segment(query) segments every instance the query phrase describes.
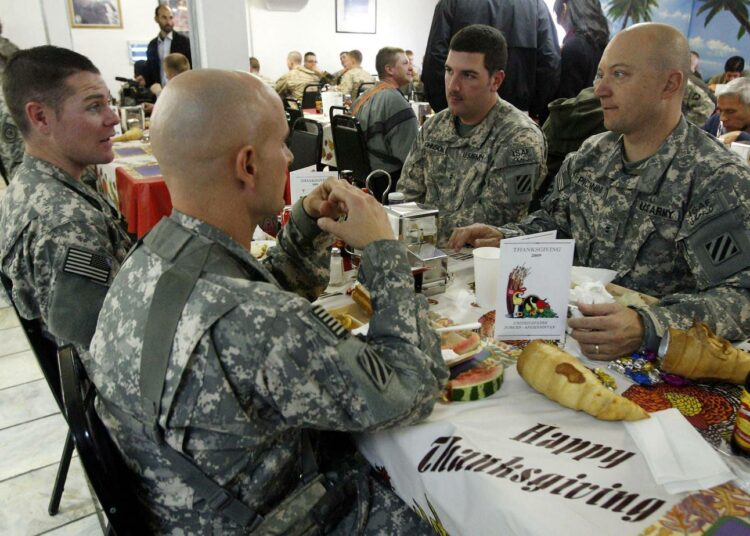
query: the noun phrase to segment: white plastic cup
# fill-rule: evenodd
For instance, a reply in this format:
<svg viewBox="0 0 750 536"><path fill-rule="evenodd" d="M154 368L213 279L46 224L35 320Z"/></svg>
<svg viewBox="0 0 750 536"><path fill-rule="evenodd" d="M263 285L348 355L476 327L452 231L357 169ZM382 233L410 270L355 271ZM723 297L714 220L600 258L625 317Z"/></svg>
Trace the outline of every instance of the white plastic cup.
<svg viewBox="0 0 750 536"><path fill-rule="evenodd" d="M498 280L500 269L500 248L496 247L482 247L473 250L475 283L475 293L477 301L481 308L490 309L494 309L497 304L497 298Z"/></svg>

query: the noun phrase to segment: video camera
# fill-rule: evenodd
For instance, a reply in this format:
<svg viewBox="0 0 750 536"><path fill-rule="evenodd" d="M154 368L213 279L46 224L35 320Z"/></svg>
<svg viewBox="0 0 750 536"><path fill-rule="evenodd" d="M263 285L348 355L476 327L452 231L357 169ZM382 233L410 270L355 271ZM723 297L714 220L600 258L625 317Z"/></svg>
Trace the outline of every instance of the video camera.
<svg viewBox="0 0 750 536"><path fill-rule="evenodd" d="M120 106L135 106L144 103L154 103L156 99L155 95L150 90L148 87L141 87L136 80L123 77L115 77L116 80L123 83L120 90L120 99L119 97Z"/></svg>

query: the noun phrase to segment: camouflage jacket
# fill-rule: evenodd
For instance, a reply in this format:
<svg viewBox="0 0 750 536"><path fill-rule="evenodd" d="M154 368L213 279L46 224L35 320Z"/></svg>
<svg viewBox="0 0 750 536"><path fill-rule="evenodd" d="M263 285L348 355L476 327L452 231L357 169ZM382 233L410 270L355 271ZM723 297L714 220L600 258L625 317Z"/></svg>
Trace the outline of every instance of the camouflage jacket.
<svg viewBox="0 0 750 536"><path fill-rule="evenodd" d="M188 231L215 244L206 264L217 270L202 272L182 312L171 351L159 418L167 444L191 457L204 472L246 504L263 515L293 490L298 481L301 429L350 431L373 430L413 422L428 416L447 375L436 334L428 327L426 299L415 294L405 249L396 241L380 241L366 247L359 271L371 293L374 311L367 340L351 336L328 315L294 292L310 297L326 286L329 236L321 233L299 204L262 264L227 235L210 225L176 211L153 230L177 224L165 237ZM116 278L104 304L87 369L105 402L101 414L129 461L140 475L142 492L151 508L156 532L180 534L242 533L239 526L210 512L159 453L153 444L120 423L105 408L113 405L143 423L139 383L140 360L149 303L159 277L170 266L144 243L131 254ZM222 276L221 269L241 269L248 277ZM372 505L350 516L362 523ZM392 527L383 534L404 533ZM388 516L373 516L388 524Z"/></svg>
<svg viewBox="0 0 750 536"><path fill-rule="evenodd" d="M320 81L320 77L317 73L302 66L297 66L281 76L275 83L275 89L281 98L291 97L301 102L303 95L305 86L312 84L318 84Z"/></svg>
<svg viewBox="0 0 750 536"><path fill-rule="evenodd" d="M571 237L576 240L575 264L612 269L618 272L615 283L662 299L646 310L660 337L668 326L688 328L695 317L704 320L720 335L729 339L740 339L750 335L750 194L750 168L733 153L683 117L678 125L654 155L640 162L625 164L621 137L613 133L598 134L586 140L579 151L568 156L557 176L554 191L542 202L542 209L530 215L520 223L501 227L506 236L556 229L560 238Z"/></svg>
<svg viewBox="0 0 750 536"><path fill-rule="evenodd" d="M426 122L419 133L404 166L398 187L408 201L416 201L440 210L440 242L445 244L454 228L479 222L497 225L518 220L526 215L533 194L541 178L545 176L547 149L543 134L527 115L498 97L497 103L481 123L466 137L460 137L456 129L455 118L447 108Z"/></svg>
<svg viewBox="0 0 750 536"><path fill-rule="evenodd" d="M688 78L685 93L683 97L682 106L683 112L688 120L699 127L705 123L714 111L716 105L708 93L710 90L702 88L690 78Z"/></svg>
<svg viewBox="0 0 750 536"><path fill-rule="evenodd" d="M2 136L0 140L0 159L7 175L6 178L10 180L15 170L20 164L23 158L24 150L24 142L19 130L14 121L8 108L2 91L0 91L0 135Z"/></svg>
<svg viewBox="0 0 750 536"><path fill-rule="evenodd" d="M46 332L58 343L73 342L80 353L87 350L105 294L132 242L120 223L118 215L100 194L52 164L26 154L0 204L0 257L2 272L13 283L13 300L21 316L27 319L40 319Z"/></svg>
<svg viewBox="0 0 750 536"><path fill-rule="evenodd" d="M373 82L373 76L369 73L360 67L355 67L348 70L342 75L338 86L338 90L345 95L348 94L353 99L357 99L357 91L362 83L369 82Z"/></svg>

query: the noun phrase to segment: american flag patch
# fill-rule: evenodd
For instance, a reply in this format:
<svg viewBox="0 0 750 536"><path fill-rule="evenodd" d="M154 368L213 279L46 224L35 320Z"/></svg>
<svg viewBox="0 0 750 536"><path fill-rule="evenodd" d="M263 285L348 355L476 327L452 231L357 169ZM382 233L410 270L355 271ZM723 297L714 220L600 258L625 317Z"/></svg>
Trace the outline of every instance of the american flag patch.
<svg viewBox="0 0 750 536"><path fill-rule="evenodd" d="M107 256L97 254L73 247L69 247L62 271L84 277L100 283L107 283L111 272L111 268L109 260Z"/></svg>
<svg viewBox="0 0 750 536"><path fill-rule="evenodd" d="M341 323L332 316L322 307L316 304L312 306L312 311L314 316L330 331L339 339L343 339L349 336L348 331L343 327Z"/></svg>
<svg viewBox="0 0 750 536"><path fill-rule="evenodd" d="M386 363L369 347L365 347L359 355L358 360L362 368L370 377L373 382L380 391L384 391L388 385L394 373L392 368Z"/></svg>

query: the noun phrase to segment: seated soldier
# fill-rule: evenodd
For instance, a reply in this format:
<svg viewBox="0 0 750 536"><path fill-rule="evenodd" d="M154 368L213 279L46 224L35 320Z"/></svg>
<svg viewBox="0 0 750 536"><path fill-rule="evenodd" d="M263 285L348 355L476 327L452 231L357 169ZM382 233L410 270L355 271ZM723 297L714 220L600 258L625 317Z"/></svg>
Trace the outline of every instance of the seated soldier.
<svg viewBox="0 0 750 536"><path fill-rule="evenodd" d="M373 170L382 169L390 173L393 182L397 181L406 158L419 130L417 119L411 106L399 89L400 86L411 81L411 66L402 49L391 47L381 48L376 57L376 68L381 82L363 94L353 104L351 112L360 122L366 138L369 155L370 165Z"/></svg>
<svg viewBox="0 0 750 536"><path fill-rule="evenodd" d="M320 83L321 73L316 70L317 59L314 53L308 51L305 55L305 66L301 65L302 61L302 55L296 51L291 51L287 57L287 66L289 70L276 81L275 89L281 98L291 97L301 102L303 96L304 90L307 85Z"/></svg>
<svg viewBox="0 0 750 536"><path fill-rule="evenodd" d="M370 477L368 465L339 439L341 453L315 447L316 430L356 431L375 430L415 422L429 415L448 374L436 334L430 329L425 297L415 294L406 249L394 236L384 210L372 197L340 180L328 179L294 206L289 220L262 264L249 253L253 230L260 221L282 210L286 168L293 158L285 144L288 132L281 101L261 80L247 73L206 69L184 73L170 82L155 107L151 139L174 205L173 215L162 220L132 253L107 296L86 368L104 401L100 413L132 467L137 468L138 494L150 513L149 523L157 534L288 534L293 526L296 534L431 534L431 528L390 490ZM330 236L328 230L363 252L359 275L371 293L373 314L367 339L351 336L332 316L309 302L327 285ZM209 488L186 481L196 473L216 483ZM344 209L348 214L346 221L336 221Z"/></svg>
<svg viewBox="0 0 750 536"><path fill-rule="evenodd" d="M13 301L21 316L29 320L39 320L47 337L56 344L74 343L79 353L86 353L108 287L131 245L131 239L124 230L116 212L99 193L81 181L85 169L92 164L108 163L113 160L112 139L119 117L109 106L109 91L97 68L86 57L66 49L50 46L42 46L19 51L6 66L3 89L8 106L25 142L26 152L0 204L0 270L13 284Z"/></svg>
<svg viewBox="0 0 750 536"><path fill-rule="evenodd" d="M472 25L460 30L451 40L449 53L445 65L448 108L435 115L424 124L405 163L398 189L404 193L407 201L417 201L440 210L440 243L447 242L453 228L479 221L497 225L519 219L526 214L534 192L545 174L546 142L539 128L527 115L499 97L496 92L504 81L507 56L506 42L500 31L485 25Z"/></svg>
<svg viewBox="0 0 750 536"><path fill-rule="evenodd" d="M731 81L717 91L717 111L703 124L703 130L717 137L726 144L730 145L735 141L750 141L750 79L742 77Z"/></svg>
<svg viewBox="0 0 750 536"><path fill-rule="evenodd" d="M704 321L719 335L734 341L750 335L750 238L750 170L735 155L682 117L681 103L690 67L687 39L677 30L669 25L649 23L635 25L617 34L607 47L599 65L595 88L604 112L604 125L611 131L588 138L579 151L568 156L556 178L554 191L541 203L543 208L517 223L496 228L478 224L455 231L450 246L498 244L498 239L557 228L558 237L576 239L575 264L617 270L616 284L661 298L652 306L629 308L616 304L578 305L585 318L568 320L584 354L595 359L614 359L638 350L655 350L668 327L688 328L696 317Z"/></svg>
<svg viewBox="0 0 750 536"><path fill-rule="evenodd" d="M344 57L346 70L342 75L337 88L342 94L347 95L354 99L357 97L357 93L361 84L368 82L372 82L373 78L371 74L366 71L361 67L362 59L362 53L355 49L348 52Z"/></svg>

